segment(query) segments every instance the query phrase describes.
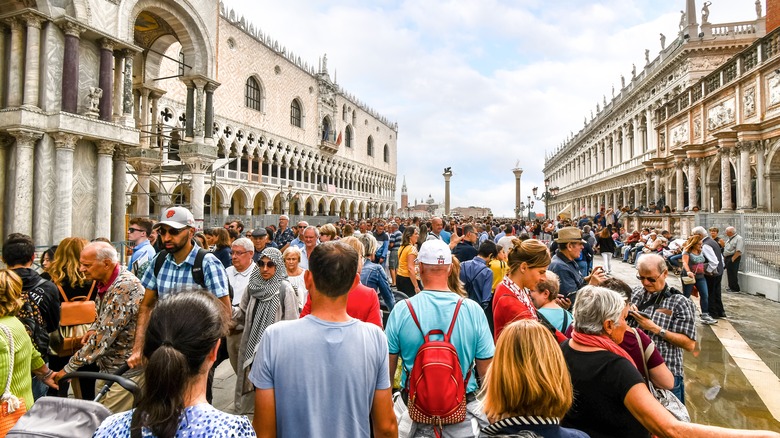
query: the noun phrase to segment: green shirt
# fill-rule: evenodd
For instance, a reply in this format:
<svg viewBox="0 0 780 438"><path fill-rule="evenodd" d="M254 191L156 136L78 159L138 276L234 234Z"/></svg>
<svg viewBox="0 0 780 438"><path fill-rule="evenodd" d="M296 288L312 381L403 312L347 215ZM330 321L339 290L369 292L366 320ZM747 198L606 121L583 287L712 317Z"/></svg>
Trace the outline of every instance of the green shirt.
<svg viewBox="0 0 780 438"><path fill-rule="evenodd" d="M32 407L34 400L32 390L32 382L31 371L43 366L44 362L40 354L33 346L32 341L27 333L23 324L14 316L0 317L0 324L7 326L11 331L14 342L14 366L11 383L11 392L24 401L25 405L28 410ZM0 392L4 391L9 371L9 342L4 333L0 330Z"/></svg>

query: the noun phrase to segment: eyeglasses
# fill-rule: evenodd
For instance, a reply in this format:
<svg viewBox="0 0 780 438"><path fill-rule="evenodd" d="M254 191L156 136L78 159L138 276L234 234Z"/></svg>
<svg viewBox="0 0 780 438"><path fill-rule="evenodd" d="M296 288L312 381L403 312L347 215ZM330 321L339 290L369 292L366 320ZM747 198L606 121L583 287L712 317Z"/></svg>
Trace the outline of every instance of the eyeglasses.
<svg viewBox="0 0 780 438"><path fill-rule="evenodd" d="M252 253L254 251L233 251L232 254L232 256L240 256L244 255L248 253Z"/></svg>
<svg viewBox="0 0 780 438"><path fill-rule="evenodd" d="M265 262L261 260L257 262L258 267L262 269L263 268L267 266L269 268L274 268L276 267L276 263L272 261Z"/></svg>
<svg viewBox="0 0 780 438"><path fill-rule="evenodd" d="M129 228L128 231L128 233L138 232L142 232L145 230L134 228Z"/></svg>
<svg viewBox="0 0 780 438"><path fill-rule="evenodd" d="M637 273L636 277L638 280L643 281L647 281L652 284L653 283L654 283L661 277L645 277L638 274Z"/></svg>
<svg viewBox="0 0 780 438"><path fill-rule="evenodd" d="M306 228L306 226L304 225L298 225L297 228Z"/></svg>
<svg viewBox="0 0 780 438"><path fill-rule="evenodd" d="M157 229L158 233L160 236L164 236L168 234L172 236L176 236L181 233L184 229L188 228L189 227L185 227L181 229L169 228L165 228L161 227Z"/></svg>

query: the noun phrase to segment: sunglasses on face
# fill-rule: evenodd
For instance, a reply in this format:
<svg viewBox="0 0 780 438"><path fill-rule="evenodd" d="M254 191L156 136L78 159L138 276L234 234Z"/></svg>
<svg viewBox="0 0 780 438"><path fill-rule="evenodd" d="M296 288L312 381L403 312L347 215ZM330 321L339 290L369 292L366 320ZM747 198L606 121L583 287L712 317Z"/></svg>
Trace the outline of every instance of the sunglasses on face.
<svg viewBox="0 0 780 438"><path fill-rule="evenodd" d="M653 283L654 283L658 280L660 276L658 277L645 277L637 274L636 277L638 280L643 281L647 281L652 284Z"/></svg>
<svg viewBox="0 0 780 438"><path fill-rule="evenodd" d="M139 232L145 231L140 229L134 228L130 228L129 227L128 232L128 233Z"/></svg>
<svg viewBox="0 0 780 438"><path fill-rule="evenodd" d="M162 227L157 229L157 231L160 236L164 236L167 234L172 236L176 236L182 232L186 227L181 229L169 228L162 228Z"/></svg>
<svg viewBox="0 0 780 438"><path fill-rule="evenodd" d="M269 268L274 268L276 267L276 263L272 261L268 261L266 262L262 260L261 260L257 262L258 267L261 268L261 269L266 267L267 266Z"/></svg>

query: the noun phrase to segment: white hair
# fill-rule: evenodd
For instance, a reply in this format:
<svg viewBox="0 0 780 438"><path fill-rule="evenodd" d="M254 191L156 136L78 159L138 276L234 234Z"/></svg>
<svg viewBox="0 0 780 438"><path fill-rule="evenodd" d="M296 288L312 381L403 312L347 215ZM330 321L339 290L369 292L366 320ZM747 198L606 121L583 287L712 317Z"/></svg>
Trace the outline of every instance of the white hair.
<svg viewBox="0 0 780 438"><path fill-rule="evenodd" d="M231 246L238 246L248 251L254 251L254 245L250 239L245 237L242 237L237 239L233 242Z"/></svg>
<svg viewBox="0 0 780 438"><path fill-rule="evenodd" d="M296 254L299 260L300 261L302 257L302 251L298 247L294 245L290 245L283 253L283 258L287 256L289 254Z"/></svg>
<svg viewBox="0 0 780 438"><path fill-rule="evenodd" d="M708 237L710 235L709 234L705 228L701 226L697 226L692 229L692 234L696 234L700 235L704 238Z"/></svg>
<svg viewBox="0 0 780 438"><path fill-rule="evenodd" d="M612 321L616 323L620 320L621 314L626 305L624 296L615 291L601 287L588 285L578 291L573 313L574 319L574 329L583 334L599 335L604 332L604 321Z"/></svg>
<svg viewBox="0 0 780 438"><path fill-rule="evenodd" d="M376 239L371 233L366 233L356 237L363 243L365 251L363 255L367 257L373 256L376 252L378 244Z"/></svg>
<svg viewBox="0 0 780 438"><path fill-rule="evenodd" d="M117 250L111 245L105 242L92 242L85 246L85 250L87 247L91 247L95 248L97 261L109 260L114 263L118 263L119 259Z"/></svg>

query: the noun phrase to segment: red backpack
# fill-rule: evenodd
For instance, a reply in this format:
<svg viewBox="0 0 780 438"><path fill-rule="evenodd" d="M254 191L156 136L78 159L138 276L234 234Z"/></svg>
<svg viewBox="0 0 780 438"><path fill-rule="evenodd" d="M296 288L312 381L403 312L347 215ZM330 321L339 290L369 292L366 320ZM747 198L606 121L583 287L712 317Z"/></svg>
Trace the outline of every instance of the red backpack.
<svg viewBox="0 0 780 438"><path fill-rule="evenodd" d="M419 322L409 299L406 303L413 319L424 338L424 342L417 352L411 373L407 378L408 400L409 415L413 421L426 424L432 424L440 428L444 425L460 423L466 419L466 383L470 375L470 371L464 380L457 351L450 341L452 332L463 300L461 297L456 305L450 326L446 335L439 329L431 330L427 334L423 333ZM430 339L432 335L442 335L444 339L435 341ZM439 432L434 427L437 437Z"/></svg>

